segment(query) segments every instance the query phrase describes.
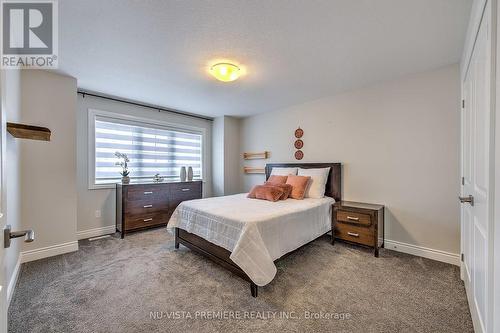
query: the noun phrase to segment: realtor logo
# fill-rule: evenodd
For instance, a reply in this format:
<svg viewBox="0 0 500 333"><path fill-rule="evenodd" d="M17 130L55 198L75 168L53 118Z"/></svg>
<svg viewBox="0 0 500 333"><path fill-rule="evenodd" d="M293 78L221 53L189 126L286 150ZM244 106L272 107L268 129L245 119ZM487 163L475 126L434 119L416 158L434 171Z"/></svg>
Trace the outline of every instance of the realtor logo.
<svg viewBox="0 0 500 333"><path fill-rule="evenodd" d="M58 31L57 20L57 4L56 0L31 1L15 0L1 0L1 15L2 19L1 46L1 68L57 68Z"/></svg>

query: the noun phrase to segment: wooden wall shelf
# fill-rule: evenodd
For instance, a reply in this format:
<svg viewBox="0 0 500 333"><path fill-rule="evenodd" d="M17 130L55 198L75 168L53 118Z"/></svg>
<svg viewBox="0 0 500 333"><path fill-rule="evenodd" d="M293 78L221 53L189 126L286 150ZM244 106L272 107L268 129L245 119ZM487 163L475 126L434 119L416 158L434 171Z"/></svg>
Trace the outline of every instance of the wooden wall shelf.
<svg viewBox="0 0 500 333"><path fill-rule="evenodd" d="M269 152L267 151L263 152L253 153L243 153L243 157L245 160L256 159L267 159L269 156Z"/></svg>
<svg viewBox="0 0 500 333"><path fill-rule="evenodd" d="M244 167L244 172L247 174L265 174L265 168L255 167Z"/></svg>
<svg viewBox="0 0 500 333"><path fill-rule="evenodd" d="M46 141L50 141L51 132L48 128L36 126L27 125L7 122L7 130L13 137L25 139L37 140Z"/></svg>

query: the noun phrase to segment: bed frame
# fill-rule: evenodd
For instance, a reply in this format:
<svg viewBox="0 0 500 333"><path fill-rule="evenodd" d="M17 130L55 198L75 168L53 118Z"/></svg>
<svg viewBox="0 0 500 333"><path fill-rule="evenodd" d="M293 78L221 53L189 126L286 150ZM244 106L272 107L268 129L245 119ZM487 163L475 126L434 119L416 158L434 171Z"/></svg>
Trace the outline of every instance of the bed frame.
<svg viewBox="0 0 500 333"><path fill-rule="evenodd" d="M175 248L178 249L180 244L184 245L192 250L205 256L224 267L235 274L250 282L251 295L256 298L258 294L258 286L254 284L244 271L230 259L231 252L204 239L203 238L179 228L175 228ZM325 195L333 198L337 201L341 200L341 163L281 163L279 164L267 164L265 168L266 180L268 179L273 167L289 167L312 168L322 168L331 167L326 186L325 191ZM275 262L283 258L284 256L275 261Z"/></svg>

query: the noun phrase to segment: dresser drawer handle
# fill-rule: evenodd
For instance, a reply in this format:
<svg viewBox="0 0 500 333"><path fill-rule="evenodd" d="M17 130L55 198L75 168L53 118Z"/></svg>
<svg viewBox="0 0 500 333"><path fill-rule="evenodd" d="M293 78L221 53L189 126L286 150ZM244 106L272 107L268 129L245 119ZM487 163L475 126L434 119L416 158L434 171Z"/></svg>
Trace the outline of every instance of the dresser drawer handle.
<svg viewBox="0 0 500 333"><path fill-rule="evenodd" d="M149 195L154 193L151 191L146 191L145 190L144 195Z"/></svg>
<svg viewBox="0 0 500 333"><path fill-rule="evenodd" d="M180 190L184 192L186 191L190 191L190 189L188 188L184 188Z"/></svg>
<svg viewBox="0 0 500 333"><path fill-rule="evenodd" d="M359 221L359 219L360 218L356 217L347 216L347 219L353 221Z"/></svg>
<svg viewBox="0 0 500 333"><path fill-rule="evenodd" d="M348 232L347 234L350 236L357 237L359 237L359 234L357 233Z"/></svg>
<svg viewBox="0 0 500 333"><path fill-rule="evenodd" d="M154 206L150 204L151 205L144 205L143 208L151 208Z"/></svg>
<svg viewBox="0 0 500 333"><path fill-rule="evenodd" d="M142 220L145 222L149 222L153 220L153 218L149 218Z"/></svg>

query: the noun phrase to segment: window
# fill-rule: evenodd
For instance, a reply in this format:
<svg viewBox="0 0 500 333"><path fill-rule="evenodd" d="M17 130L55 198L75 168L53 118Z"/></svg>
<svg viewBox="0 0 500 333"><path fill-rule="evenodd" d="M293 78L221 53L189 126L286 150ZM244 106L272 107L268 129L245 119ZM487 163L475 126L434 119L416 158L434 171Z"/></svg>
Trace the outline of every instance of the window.
<svg viewBox="0 0 500 333"><path fill-rule="evenodd" d="M114 165L118 160L114 153L118 152L126 154L130 161L128 167L130 172L129 176L133 180L151 180L157 172L166 179L174 180L179 178L180 170L182 166L193 168L194 179L202 179L203 156L202 151L203 132L158 124L154 124L141 121L111 117L92 110L91 114L93 142L93 163L94 175L91 187L102 187L107 184L113 184L120 181L121 177L120 173L121 167Z"/></svg>

